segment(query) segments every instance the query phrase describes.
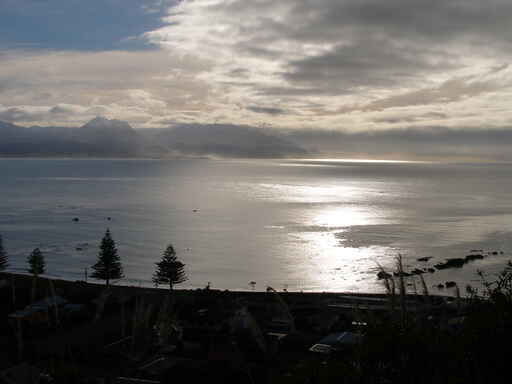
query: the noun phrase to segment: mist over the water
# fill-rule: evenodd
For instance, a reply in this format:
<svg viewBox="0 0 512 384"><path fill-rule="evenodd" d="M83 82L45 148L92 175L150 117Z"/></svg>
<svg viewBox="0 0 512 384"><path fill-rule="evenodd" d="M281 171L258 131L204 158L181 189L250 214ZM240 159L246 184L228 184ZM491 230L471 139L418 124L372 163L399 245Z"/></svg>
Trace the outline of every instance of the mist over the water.
<svg viewBox="0 0 512 384"><path fill-rule="evenodd" d="M1 181L0 230L14 270L24 270L26 257L35 246L46 254L48 274L71 279L83 279L84 270L95 262L99 242L106 228L110 228L118 246L125 269L125 284L149 285L155 264L167 243L172 243L186 266L190 280L181 287L204 287L209 281L214 288L247 290L249 281L256 281L256 289L263 290L268 285L278 289L313 291L382 291L382 284L376 279L377 263L391 268L394 256L402 252L408 269L429 266L451 257L463 257L473 249L504 252L466 265L461 269L452 269L424 275L429 286L452 279L463 287L468 283L479 285L476 271L480 269L490 274L498 272L509 258L512 247L512 204L509 198L511 164L458 164L273 160L221 161L199 160L104 160L4 159L0 162ZM415 260L426 256L434 257L426 264Z"/></svg>

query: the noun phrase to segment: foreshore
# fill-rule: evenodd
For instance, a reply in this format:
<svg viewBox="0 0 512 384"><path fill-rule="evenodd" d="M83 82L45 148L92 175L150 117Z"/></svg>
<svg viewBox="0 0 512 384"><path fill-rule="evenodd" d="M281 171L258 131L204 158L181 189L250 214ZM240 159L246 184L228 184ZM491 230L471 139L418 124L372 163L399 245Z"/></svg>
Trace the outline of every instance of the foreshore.
<svg viewBox="0 0 512 384"><path fill-rule="evenodd" d="M48 289L49 280L51 281L57 294L72 294L99 295L106 287L105 283L99 281L95 281L71 280L58 278L39 276L38 281L41 286ZM306 299L312 302L322 300L336 299L341 297L354 300L368 298L377 298L384 299L388 296L386 293L346 292L330 292L294 291L278 291L278 293L293 301L300 299L302 300ZM168 296L169 290L166 286L153 287L149 287L119 284L113 283L109 287L112 292L131 296L148 294L159 296ZM32 289L34 277L32 275L26 274L7 272L0 272L0 280L4 280L6 285L14 281L15 285L17 289ZM211 288L210 292L222 292L234 298L254 297L254 298L267 295L268 291L250 290L232 290ZM193 289L182 289L178 287L172 290L173 295L178 298L187 296L203 290L199 288ZM444 296L437 295L432 297L444 298ZM411 298L419 295L407 295Z"/></svg>

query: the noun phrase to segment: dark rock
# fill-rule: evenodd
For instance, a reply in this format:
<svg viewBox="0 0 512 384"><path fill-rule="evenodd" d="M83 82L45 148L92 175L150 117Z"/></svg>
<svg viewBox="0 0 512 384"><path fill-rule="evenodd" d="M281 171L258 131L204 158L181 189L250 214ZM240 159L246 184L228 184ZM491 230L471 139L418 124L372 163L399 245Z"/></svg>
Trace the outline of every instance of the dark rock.
<svg viewBox="0 0 512 384"><path fill-rule="evenodd" d="M80 218L76 217L72 219L72 221L77 222L80 220L78 219Z"/></svg>
<svg viewBox="0 0 512 384"><path fill-rule="evenodd" d="M83 248L79 247L74 248L78 251L82 251L82 249Z"/></svg>
<svg viewBox="0 0 512 384"><path fill-rule="evenodd" d="M110 221L111 221L111 217L107 217L107 220Z"/></svg>
<svg viewBox="0 0 512 384"><path fill-rule="evenodd" d="M497 251L493 251L492 254L493 255L498 255L498 252Z"/></svg>
<svg viewBox="0 0 512 384"><path fill-rule="evenodd" d="M435 265L435 268L440 270L444 269L453 268L460 268L465 264L466 260L462 258L452 258L447 260L445 263L439 263Z"/></svg>
<svg viewBox="0 0 512 384"><path fill-rule="evenodd" d="M416 268L410 272L413 273L411 274L417 275L425 273L425 271L421 269Z"/></svg>
<svg viewBox="0 0 512 384"><path fill-rule="evenodd" d="M423 257L416 259L421 262L425 262L429 261L432 257Z"/></svg>
<svg viewBox="0 0 512 384"><path fill-rule="evenodd" d="M481 254L470 254L465 257L465 261L467 262L475 260L483 259L485 257Z"/></svg>
<svg viewBox="0 0 512 384"><path fill-rule="evenodd" d="M452 281L447 281L445 284L447 288L451 288L456 286L457 285L456 282Z"/></svg>
<svg viewBox="0 0 512 384"><path fill-rule="evenodd" d="M430 273L434 273L435 271L435 269L433 268L428 268L428 272Z"/></svg>
<svg viewBox="0 0 512 384"><path fill-rule="evenodd" d="M450 258L452 259L447 259L446 264L450 267L455 267L459 268L463 266L465 263L465 259L463 258Z"/></svg>
<svg viewBox="0 0 512 384"><path fill-rule="evenodd" d="M439 289L444 289L444 285L442 284L438 284L437 287Z"/></svg>
<svg viewBox="0 0 512 384"><path fill-rule="evenodd" d="M396 277L407 277L411 276L411 274L406 272L400 272L402 273L395 272L392 274Z"/></svg>

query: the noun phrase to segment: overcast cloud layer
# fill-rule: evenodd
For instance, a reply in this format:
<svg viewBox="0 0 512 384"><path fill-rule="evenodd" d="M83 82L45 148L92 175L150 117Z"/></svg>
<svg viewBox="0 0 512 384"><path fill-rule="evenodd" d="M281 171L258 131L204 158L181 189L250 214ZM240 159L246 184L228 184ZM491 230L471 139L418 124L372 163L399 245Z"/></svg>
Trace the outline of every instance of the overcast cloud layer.
<svg viewBox="0 0 512 384"><path fill-rule="evenodd" d="M12 24L0 43L4 48L0 56L0 119L24 125L79 125L97 115L125 120L137 127L167 127L176 124L203 124L220 123L291 129L332 130L347 132L367 132L440 127L463 131L507 129L512 123L512 68L510 64L512 48L512 2L503 0L385 0L250 0L117 1L113 0L92 1L96 6L93 13L58 2L42 2L34 0L0 0L2 8L16 14L20 21L34 19L35 11L47 3L43 21L63 21L40 29L53 32L38 40L25 29ZM102 39L91 38L88 31L103 31ZM115 6L126 16L116 22ZM46 17L55 13L65 14L66 18ZM77 43L73 45L73 24L76 28ZM63 40L62 32L72 37Z"/></svg>

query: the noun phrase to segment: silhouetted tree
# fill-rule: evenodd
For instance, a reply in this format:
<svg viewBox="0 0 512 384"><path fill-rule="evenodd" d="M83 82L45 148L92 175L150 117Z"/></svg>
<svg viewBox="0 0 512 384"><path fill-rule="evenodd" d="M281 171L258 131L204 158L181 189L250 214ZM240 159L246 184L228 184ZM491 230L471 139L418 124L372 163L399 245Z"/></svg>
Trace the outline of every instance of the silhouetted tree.
<svg viewBox="0 0 512 384"><path fill-rule="evenodd" d="M153 276L153 282L157 285L161 283L164 284L168 284L171 291L174 285L184 282L188 279L185 272L183 263L177 260L176 253L172 245L170 243L167 247L164 253L160 262L156 263L157 268Z"/></svg>
<svg viewBox="0 0 512 384"><path fill-rule="evenodd" d="M44 257L42 253L39 248L35 248L28 257L27 260L29 267L28 272L33 274L36 278L39 274L41 274L45 273L45 262Z"/></svg>
<svg viewBox="0 0 512 384"><path fill-rule="evenodd" d="M110 230L108 228L101 242L100 249L98 256L98 260L95 265L92 266L93 272L91 277L107 281L105 282L108 287L111 279L119 279L124 277L122 265L117 250L115 243L111 236Z"/></svg>
<svg viewBox="0 0 512 384"><path fill-rule="evenodd" d="M0 236L0 271L1 271L5 270L8 266L8 257L6 252L3 246L3 240L1 234Z"/></svg>

